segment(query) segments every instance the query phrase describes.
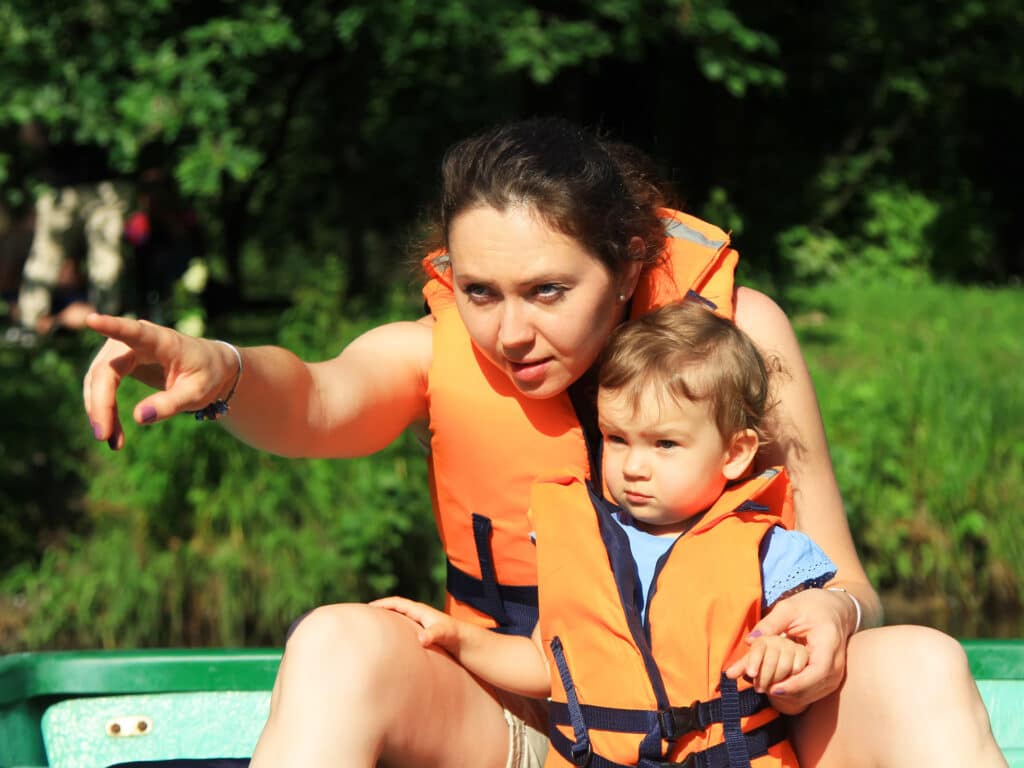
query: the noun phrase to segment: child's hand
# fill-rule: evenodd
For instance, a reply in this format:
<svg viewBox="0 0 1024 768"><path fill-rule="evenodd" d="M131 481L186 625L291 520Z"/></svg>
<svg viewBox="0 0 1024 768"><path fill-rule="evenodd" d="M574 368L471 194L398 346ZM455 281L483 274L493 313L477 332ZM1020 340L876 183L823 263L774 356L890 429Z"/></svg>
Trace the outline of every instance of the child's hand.
<svg viewBox="0 0 1024 768"><path fill-rule="evenodd" d="M784 689L779 687L781 683L804 669L808 661L808 653L806 647L789 638L784 633L779 635L769 635L758 637L752 641L749 650L742 658L730 666L726 673L731 677L738 677L740 673L753 681L755 689L759 692L780 695L784 693Z"/></svg>
<svg viewBox="0 0 1024 768"><path fill-rule="evenodd" d="M843 679L846 666L846 646L848 636L852 630L852 603L842 595L822 589L805 589L778 601L758 623L744 641L751 646L759 636L774 636L784 633L804 646L809 656L805 668L798 675L795 671L784 685L785 695L778 698L785 701L784 709L771 697L776 709L787 714L801 712L814 702L822 699L837 690ZM735 680L745 674L746 656L726 669L727 676Z"/></svg>
<svg viewBox="0 0 1024 768"><path fill-rule="evenodd" d="M371 606L379 607L399 613L419 624L418 639L423 647L438 646L453 652L457 650L459 639L459 624L456 619L428 605L400 597L387 597L370 602Z"/></svg>

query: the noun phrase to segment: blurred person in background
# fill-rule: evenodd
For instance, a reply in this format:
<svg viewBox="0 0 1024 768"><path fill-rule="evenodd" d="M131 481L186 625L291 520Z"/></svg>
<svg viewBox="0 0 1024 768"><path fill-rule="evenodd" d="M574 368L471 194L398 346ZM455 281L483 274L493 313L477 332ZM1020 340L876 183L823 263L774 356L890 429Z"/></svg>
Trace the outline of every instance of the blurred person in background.
<svg viewBox="0 0 1024 768"><path fill-rule="evenodd" d="M124 270L123 233L132 190L128 179L112 170L104 150L97 146L52 142L37 123L26 123L21 130L21 140L29 150L36 153L39 169L36 176L44 186L36 199L34 232L28 256L23 268L14 315L18 325L9 332L9 340L16 335L30 342L35 334L49 332L57 321L54 312L54 295L68 274L65 262L74 260L73 271L84 278L86 295L60 323L75 330L83 326L85 304L102 312L120 312L123 306L122 281Z"/></svg>

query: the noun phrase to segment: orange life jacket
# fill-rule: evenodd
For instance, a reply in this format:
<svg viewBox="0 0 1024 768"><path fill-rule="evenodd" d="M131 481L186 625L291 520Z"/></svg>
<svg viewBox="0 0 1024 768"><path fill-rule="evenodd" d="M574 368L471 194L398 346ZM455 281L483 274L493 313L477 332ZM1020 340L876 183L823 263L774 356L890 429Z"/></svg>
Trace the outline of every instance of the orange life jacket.
<svg viewBox="0 0 1024 768"><path fill-rule="evenodd" d="M670 761L703 766L796 766L796 758L786 738L784 720L747 681L728 681L721 672L748 647L743 640L761 617L763 596L759 545L771 526L793 523L791 493L785 470L773 469L730 487L692 529L682 534L658 563L645 612L639 613L637 573L625 532L611 516L615 507L595 492L579 471L534 485L529 514L536 530L541 633L552 674L550 716L551 743L546 768L586 764L596 768L660 766Z"/></svg>
<svg viewBox="0 0 1024 768"><path fill-rule="evenodd" d="M526 514L530 488L535 479L559 467L574 466L585 472L587 457L584 435L569 392L542 401L522 396L505 374L475 349L455 306L447 255L439 252L423 260L428 277L423 293L435 322L433 333L433 359L428 382L430 441L430 484L436 523L447 558L447 610L458 618L528 636L536 622L536 561ZM644 269L630 307L634 316L695 293L726 317L733 316L733 277L738 255L730 248L728 235L718 228L686 214L663 209L667 238L664 258Z"/></svg>

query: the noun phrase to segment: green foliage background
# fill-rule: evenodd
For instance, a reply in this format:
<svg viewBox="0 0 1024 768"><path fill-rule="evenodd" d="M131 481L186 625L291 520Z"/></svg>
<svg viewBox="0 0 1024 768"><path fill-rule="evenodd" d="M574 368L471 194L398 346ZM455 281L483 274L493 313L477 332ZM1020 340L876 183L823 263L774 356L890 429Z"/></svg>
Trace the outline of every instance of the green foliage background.
<svg viewBox="0 0 1024 768"><path fill-rule="evenodd" d="M1024 10L1016 0L955 3L844 1L817 8L749 0L614 0L557 4L516 0L224 2L6 0L0 7L0 195L14 215L29 211L38 169L17 132L32 120L56 140L101 146L128 178L152 167L167 167L198 211L211 243L209 263L219 291L204 304L209 334L246 343L280 343L309 358L327 358L370 324L420 313L416 283L407 265L420 216L434 194L439 156L451 141L498 120L549 112L603 127L655 156L688 208L730 229L744 257L742 279L774 294L792 313L816 381L852 528L870 572L895 612L925 606L925 620L965 634L1022 633L1023 538L1013 520L1024 499L1021 265L1024 241L1015 220L1024 158L1017 147L1024 127ZM80 379L97 338L53 338L36 350L0 350L0 648L280 643L289 621L319 602L365 598L392 591L436 599L440 572L421 448L408 438L372 459L345 462L283 460L258 454L210 427L182 420L127 432L128 449L116 455L93 443L80 403ZM126 387L125 414L140 391Z"/></svg>

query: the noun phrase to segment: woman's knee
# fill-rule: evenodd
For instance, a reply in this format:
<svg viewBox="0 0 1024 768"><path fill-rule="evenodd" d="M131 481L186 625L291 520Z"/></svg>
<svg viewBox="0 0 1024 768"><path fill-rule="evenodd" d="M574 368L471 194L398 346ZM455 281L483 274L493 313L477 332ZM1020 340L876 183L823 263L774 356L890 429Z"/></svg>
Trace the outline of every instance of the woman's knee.
<svg viewBox="0 0 1024 768"><path fill-rule="evenodd" d="M987 713L970 672L965 651L957 640L933 628L905 625L866 630L855 635L849 642L846 676L841 688L797 718L794 735L801 764L818 768L852 765L973 764L969 761L951 764L950 759L989 753L992 743ZM956 748L934 741L936 732L958 740Z"/></svg>
<svg viewBox="0 0 1024 768"><path fill-rule="evenodd" d="M342 686L350 691L355 687L365 688L364 693L379 689L380 684L395 668L396 662L405 654L422 652L415 638L415 634L402 618L383 610L360 604L335 604L314 609L300 618L290 630L285 648L282 670L286 685L289 676L307 675L311 671L326 684Z"/></svg>
<svg viewBox="0 0 1024 768"><path fill-rule="evenodd" d="M272 695L270 715L258 745L254 765L325 764L373 765L387 744L387 735L395 719L393 699L397 698L393 666L402 664L403 645L407 656L418 648L414 631L391 619L383 610L356 604L340 604L317 608L296 621L288 637Z"/></svg>
<svg viewBox="0 0 1024 768"><path fill-rule="evenodd" d="M929 627L912 625L899 625L863 631L850 639L847 673L857 675L859 670L879 683L878 673L882 673L882 680L913 678L917 686L934 684L945 687L952 681L973 682L965 651L957 640L945 633Z"/></svg>
<svg viewBox="0 0 1024 768"><path fill-rule="evenodd" d="M925 734L941 724L944 729L984 740L990 738L988 713L972 675L965 649L956 639L938 630L923 626L901 625L866 631L856 635L858 642L851 640L847 671L847 686L852 689L851 701L871 701L876 711L885 711L890 722L905 722L910 730Z"/></svg>

